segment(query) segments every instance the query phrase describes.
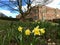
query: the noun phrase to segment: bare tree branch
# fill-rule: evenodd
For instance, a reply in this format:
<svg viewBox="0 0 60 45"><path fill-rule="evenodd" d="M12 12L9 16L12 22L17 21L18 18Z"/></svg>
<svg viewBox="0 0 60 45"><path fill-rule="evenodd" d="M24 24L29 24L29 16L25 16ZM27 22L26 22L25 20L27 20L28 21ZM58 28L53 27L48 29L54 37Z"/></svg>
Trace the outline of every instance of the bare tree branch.
<svg viewBox="0 0 60 45"><path fill-rule="evenodd" d="M17 11L19 10L15 9L9 5L2 2L0 2L1 3L9 7L13 10Z"/></svg>

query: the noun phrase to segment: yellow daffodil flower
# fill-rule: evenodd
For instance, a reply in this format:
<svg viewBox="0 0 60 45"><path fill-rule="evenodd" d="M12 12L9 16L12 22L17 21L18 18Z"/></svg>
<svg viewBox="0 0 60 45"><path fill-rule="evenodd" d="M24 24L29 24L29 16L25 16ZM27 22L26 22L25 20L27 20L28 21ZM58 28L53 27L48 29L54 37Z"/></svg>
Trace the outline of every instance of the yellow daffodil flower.
<svg viewBox="0 0 60 45"><path fill-rule="evenodd" d="M39 21L38 24L40 23Z"/></svg>
<svg viewBox="0 0 60 45"><path fill-rule="evenodd" d="M31 32L28 28L25 32L25 35L30 35Z"/></svg>
<svg viewBox="0 0 60 45"><path fill-rule="evenodd" d="M39 27L40 26L36 26L37 30Z"/></svg>
<svg viewBox="0 0 60 45"><path fill-rule="evenodd" d="M34 33L34 35L40 35L40 34L39 30L35 30Z"/></svg>
<svg viewBox="0 0 60 45"><path fill-rule="evenodd" d="M39 30L39 26L38 26L36 27L35 27L33 31L32 32L32 33L36 31L34 30Z"/></svg>
<svg viewBox="0 0 60 45"><path fill-rule="evenodd" d="M40 33L39 29L40 31L39 26L35 27L37 28L33 28L35 29L31 32L35 34L33 35L40 35Z"/></svg>
<svg viewBox="0 0 60 45"><path fill-rule="evenodd" d="M18 29L19 32L22 32L23 27L19 26Z"/></svg>
<svg viewBox="0 0 60 45"><path fill-rule="evenodd" d="M37 20L34 21L37 22Z"/></svg>
<svg viewBox="0 0 60 45"><path fill-rule="evenodd" d="M43 35L45 32L45 30L44 29L40 29L40 31Z"/></svg>

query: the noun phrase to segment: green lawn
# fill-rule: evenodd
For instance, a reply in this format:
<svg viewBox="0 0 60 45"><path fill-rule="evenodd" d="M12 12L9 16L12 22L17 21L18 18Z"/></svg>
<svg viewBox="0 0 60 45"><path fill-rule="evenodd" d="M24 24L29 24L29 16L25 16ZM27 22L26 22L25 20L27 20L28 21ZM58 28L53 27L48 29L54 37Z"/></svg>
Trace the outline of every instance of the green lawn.
<svg viewBox="0 0 60 45"><path fill-rule="evenodd" d="M39 25L41 29L42 28L45 28L46 32L44 35L45 36L40 37L42 38L38 40L40 41L36 44L39 45L41 44L42 45L46 44L48 39L51 39L50 43L51 42L56 42L58 44L56 45L60 45L60 28L58 24L57 23L47 22L48 21L44 22L39 21L37 22L24 22L16 21L2 20L0 18L0 45L11 45L12 44L13 45L13 43L16 44L20 45L19 44L19 38L16 37L19 35L18 28L20 26L24 27L24 29L29 28L31 30L33 30L33 28ZM26 44L24 45L28 45L27 42L25 42Z"/></svg>

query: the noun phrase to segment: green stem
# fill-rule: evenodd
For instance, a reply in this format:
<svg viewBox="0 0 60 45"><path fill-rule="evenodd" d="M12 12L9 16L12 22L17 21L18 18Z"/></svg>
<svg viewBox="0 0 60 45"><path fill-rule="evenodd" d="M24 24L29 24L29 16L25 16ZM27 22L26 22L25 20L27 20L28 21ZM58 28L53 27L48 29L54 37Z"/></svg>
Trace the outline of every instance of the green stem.
<svg viewBox="0 0 60 45"><path fill-rule="evenodd" d="M20 44L21 45L23 45L22 39L22 35L21 33Z"/></svg>
<svg viewBox="0 0 60 45"><path fill-rule="evenodd" d="M22 45L22 34L21 32L18 38L19 38L19 45Z"/></svg>
<svg viewBox="0 0 60 45"><path fill-rule="evenodd" d="M34 36L31 44L29 45L35 45L35 36Z"/></svg>

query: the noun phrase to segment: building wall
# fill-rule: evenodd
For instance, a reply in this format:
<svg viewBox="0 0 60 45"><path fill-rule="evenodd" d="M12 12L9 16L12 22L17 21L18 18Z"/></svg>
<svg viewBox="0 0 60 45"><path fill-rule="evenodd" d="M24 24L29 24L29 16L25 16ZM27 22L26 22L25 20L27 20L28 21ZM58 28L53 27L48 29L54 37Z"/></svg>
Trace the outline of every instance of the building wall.
<svg viewBox="0 0 60 45"><path fill-rule="evenodd" d="M25 17L28 18L32 18L34 20L41 20L42 19L47 20L51 20L60 18L60 10L58 9L51 8L46 6L38 7L40 6L35 6L34 8L33 6L33 10L32 8L30 13L28 13L30 14ZM20 18L18 14L17 18Z"/></svg>
<svg viewBox="0 0 60 45"><path fill-rule="evenodd" d="M43 7L38 10L40 10L39 13L40 17L38 18L43 18L41 16L43 15L43 17L45 20L51 20L60 18L60 12L59 14L60 10L58 9L51 8L49 7L43 6ZM42 13L42 14L41 15L41 13Z"/></svg>

